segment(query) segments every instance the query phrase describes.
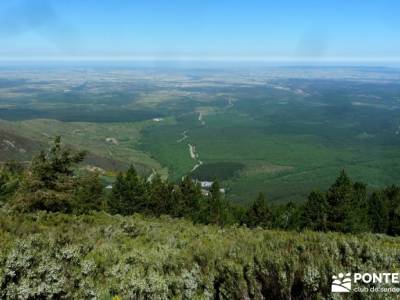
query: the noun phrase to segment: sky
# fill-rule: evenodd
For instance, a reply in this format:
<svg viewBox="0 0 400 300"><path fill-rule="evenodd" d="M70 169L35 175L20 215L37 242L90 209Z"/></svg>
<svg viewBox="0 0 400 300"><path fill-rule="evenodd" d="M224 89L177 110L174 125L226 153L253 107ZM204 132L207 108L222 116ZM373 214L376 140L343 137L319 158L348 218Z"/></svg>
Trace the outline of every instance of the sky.
<svg viewBox="0 0 400 300"><path fill-rule="evenodd" d="M0 0L0 60L199 60L278 61L341 61L364 62L371 61L386 62L400 62L400 0L281 0L277 1L261 0L89 0Z"/></svg>

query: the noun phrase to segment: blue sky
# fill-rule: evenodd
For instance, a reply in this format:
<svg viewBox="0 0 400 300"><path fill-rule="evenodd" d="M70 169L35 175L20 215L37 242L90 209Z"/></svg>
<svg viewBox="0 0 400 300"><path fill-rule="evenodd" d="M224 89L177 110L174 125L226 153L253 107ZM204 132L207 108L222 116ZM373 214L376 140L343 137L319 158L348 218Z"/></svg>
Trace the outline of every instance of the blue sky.
<svg viewBox="0 0 400 300"><path fill-rule="evenodd" d="M145 59L220 60L315 61L400 61L400 0L296 0L264 1L253 0L243 1L207 0L67 0L9 0L0 2L0 60L25 59Z"/></svg>

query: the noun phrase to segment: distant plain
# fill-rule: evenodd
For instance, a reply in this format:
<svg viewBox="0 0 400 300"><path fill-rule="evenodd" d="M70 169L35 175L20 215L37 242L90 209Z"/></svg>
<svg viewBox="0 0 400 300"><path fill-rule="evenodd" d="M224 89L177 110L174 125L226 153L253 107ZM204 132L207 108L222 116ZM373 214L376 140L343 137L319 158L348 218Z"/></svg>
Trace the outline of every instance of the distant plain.
<svg viewBox="0 0 400 300"><path fill-rule="evenodd" d="M93 67L11 68L0 68L0 160L15 159L27 160L39 147L57 135L63 136L65 142L74 147L91 151L87 166L101 168L109 177L133 163L142 174L160 173L164 177L175 181L187 174L202 180L220 179L230 199L245 203L262 190L273 202L302 201L312 189L324 189L332 182L341 169L346 169L352 178L366 182L371 190L400 181L400 69L351 67L309 68L292 67L276 68L190 69Z"/></svg>

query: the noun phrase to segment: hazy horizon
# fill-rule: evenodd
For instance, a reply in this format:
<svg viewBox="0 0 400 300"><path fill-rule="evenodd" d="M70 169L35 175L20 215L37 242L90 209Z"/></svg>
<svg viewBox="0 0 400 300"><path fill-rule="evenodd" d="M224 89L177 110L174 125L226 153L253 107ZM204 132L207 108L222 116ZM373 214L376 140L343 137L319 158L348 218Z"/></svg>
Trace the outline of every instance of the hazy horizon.
<svg viewBox="0 0 400 300"><path fill-rule="evenodd" d="M40 0L34 1L14 0L0 3L0 62L19 61L144 61L148 62L169 61L210 61L259 62L277 64L297 63L318 64L350 64L385 65L400 64L400 40L398 36L399 19L395 13L400 7L398 2L389 0L381 1L338 1L326 3L286 0L279 3L268 1L254 1L250 3L238 1L203 1L198 3L177 0L169 1L134 2L128 1L68 1Z"/></svg>
<svg viewBox="0 0 400 300"><path fill-rule="evenodd" d="M400 61L341 61L343 60L333 61L287 60L233 60L187 59L112 59L108 58L84 59L69 58L59 59L4 59L0 57L0 67L19 67L23 66L30 67L55 67L59 66L62 67L66 66L75 67L94 67L98 66L113 67L130 67L134 68L138 67L155 68L182 68L186 69L195 68L213 68L217 69L222 68L381 68L396 69L400 68Z"/></svg>

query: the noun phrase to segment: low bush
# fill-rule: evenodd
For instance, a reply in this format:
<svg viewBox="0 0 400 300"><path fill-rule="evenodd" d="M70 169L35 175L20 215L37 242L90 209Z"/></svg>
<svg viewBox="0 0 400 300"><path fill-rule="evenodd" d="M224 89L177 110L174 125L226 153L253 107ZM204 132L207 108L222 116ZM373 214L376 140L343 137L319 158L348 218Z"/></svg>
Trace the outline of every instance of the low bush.
<svg viewBox="0 0 400 300"><path fill-rule="evenodd" d="M99 212L88 215L78 215L40 212L28 214L12 214L1 210L0 215L0 299L111 299L116 296L122 299L335 299L330 289L332 275L342 272L395 272L399 270L400 245L399 238L371 234L353 235L334 233L275 231L258 228L232 227L221 228L213 225L194 225L189 221L166 217L150 218L137 214L126 217ZM358 299L377 299L377 294L362 293L349 296ZM383 294L382 299L389 299L388 294Z"/></svg>

